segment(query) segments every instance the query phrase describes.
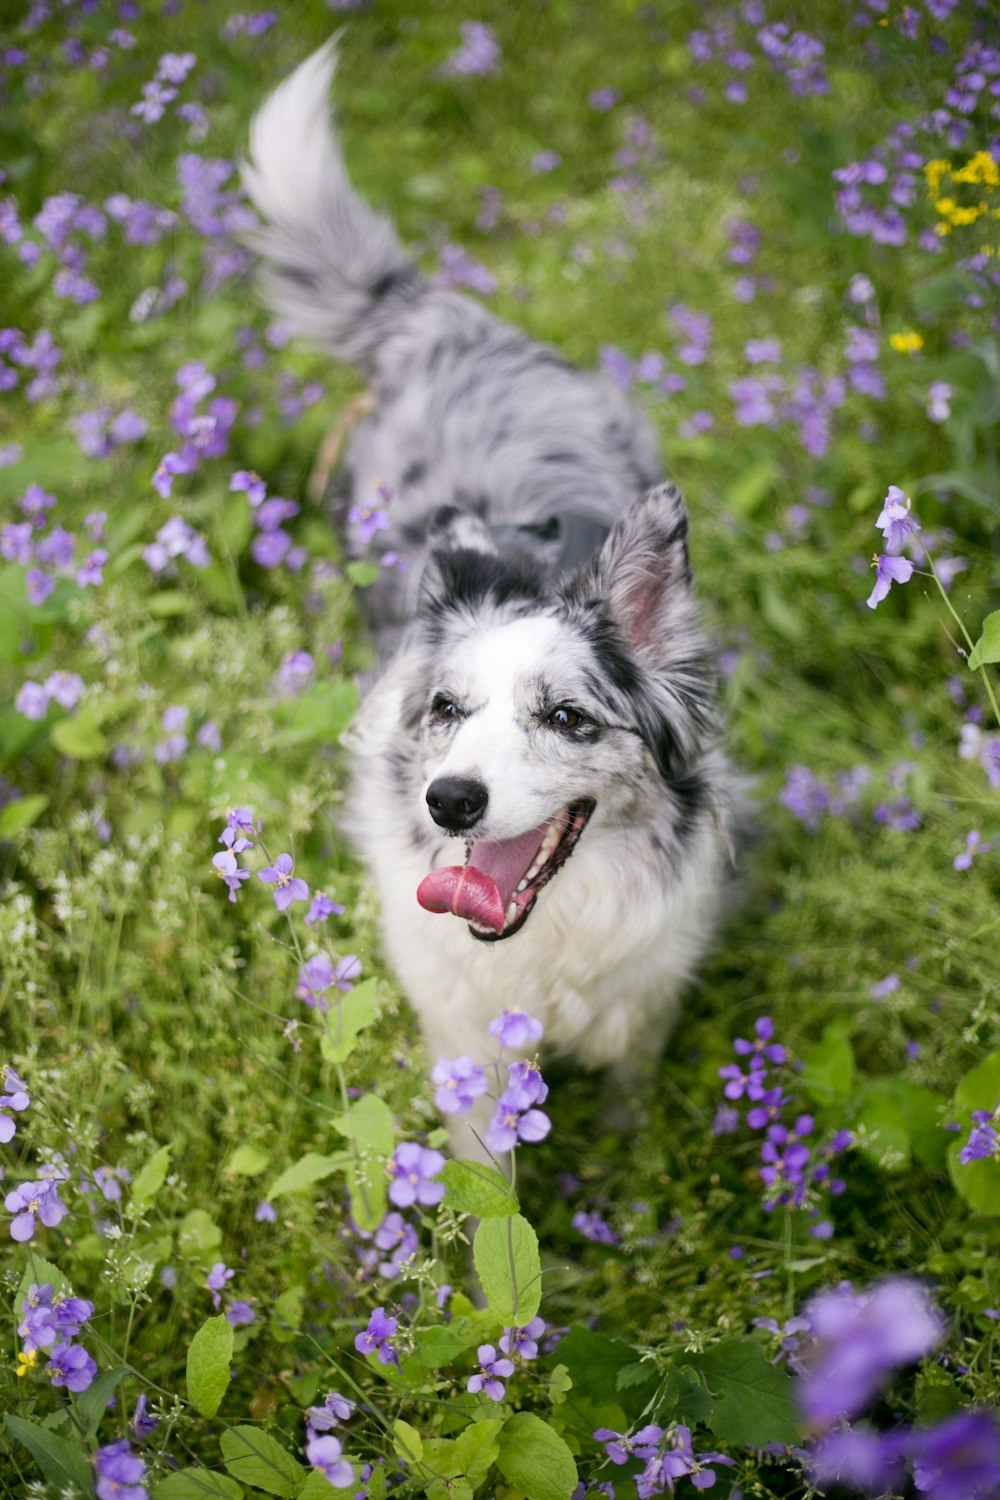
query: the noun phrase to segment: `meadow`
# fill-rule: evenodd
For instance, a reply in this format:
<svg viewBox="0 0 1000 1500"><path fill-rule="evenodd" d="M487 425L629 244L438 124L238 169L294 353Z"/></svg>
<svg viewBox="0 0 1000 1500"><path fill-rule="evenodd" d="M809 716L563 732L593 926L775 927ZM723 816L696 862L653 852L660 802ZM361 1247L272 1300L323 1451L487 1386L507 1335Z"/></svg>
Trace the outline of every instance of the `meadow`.
<svg viewBox="0 0 1000 1500"><path fill-rule="evenodd" d="M976 1500L1000 1494L1000 718L996 664L1000 659L1000 29L990 0L738 0L486 0L307 0L243 12L230 0L38 0L5 7L0 40L0 473L0 1494L109 1500L417 1495L439 1499L858 1494ZM434 1067L378 946L373 896L339 832L346 731L374 664L357 601L378 567L344 560L314 470L323 439L362 387L356 374L290 342L257 299L238 165L252 114L269 88L343 24L336 113L354 181L394 218L426 270L627 389L649 412L691 511L693 568L718 654L730 751L751 778L757 823L741 901L694 990L631 1136L601 1129L594 1081L551 1059L513 994L480 1058L491 1091L525 1060L551 1130L516 1146L514 1175L445 1160L446 1115L470 1084Z"/></svg>

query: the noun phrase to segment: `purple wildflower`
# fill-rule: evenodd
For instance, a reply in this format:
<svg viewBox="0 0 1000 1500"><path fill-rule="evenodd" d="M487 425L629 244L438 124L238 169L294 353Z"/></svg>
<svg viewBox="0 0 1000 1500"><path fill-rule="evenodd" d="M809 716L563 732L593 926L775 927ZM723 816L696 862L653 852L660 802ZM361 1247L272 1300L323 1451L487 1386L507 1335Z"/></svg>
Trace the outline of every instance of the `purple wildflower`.
<svg viewBox="0 0 1000 1500"><path fill-rule="evenodd" d="M320 1471L331 1486L338 1488L346 1488L354 1483L354 1472L351 1464L342 1457L342 1446L339 1440L331 1435L317 1436L310 1435L307 1440L306 1449L306 1457L312 1467Z"/></svg>
<svg viewBox="0 0 1000 1500"><path fill-rule="evenodd" d="M234 854L227 850L213 856L212 863L216 870L217 875L223 880L229 892L229 902L235 903L243 882L250 877L251 871L240 866Z"/></svg>
<svg viewBox="0 0 1000 1500"><path fill-rule="evenodd" d="M318 922L325 921L333 914L342 915L345 909L343 905L335 903L323 893L315 892L309 910L304 919L307 925L312 925Z"/></svg>
<svg viewBox="0 0 1000 1500"><path fill-rule="evenodd" d="M262 882L274 884L276 888L272 895L278 911L285 911L296 900L303 901L309 899L309 890L305 881L300 878L292 876L293 864L292 856L287 853L280 853L277 858L274 866L269 866L258 872L258 877Z"/></svg>
<svg viewBox="0 0 1000 1500"><path fill-rule="evenodd" d="M594 1439L604 1444L608 1459L617 1465L624 1465L633 1457L646 1461L655 1457L658 1447L665 1435L664 1428L649 1424L630 1436L610 1429L600 1428L592 1432Z"/></svg>
<svg viewBox="0 0 1000 1500"><path fill-rule="evenodd" d="M4 1065L2 1072L2 1089L0 1089L0 1144L7 1144L16 1133L16 1124L6 1111L21 1112L29 1107L30 1099L26 1085L10 1065Z"/></svg>
<svg viewBox="0 0 1000 1500"><path fill-rule="evenodd" d="M1000 1488L1000 1435L993 1415L985 1411L963 1411L945 1420L937 1428L915 1434L919 1445L913 1467L914 1483L918 1492L932 1495L934 1500L987 1500Z"/></svg>
<svg viewBox="0 0 1000 1500"><path fill-rule="evenodd" d="M277 1220L277 1213L273 1206L266 1200L262 1200L258 1203L254 1216L256 1222L274 1224Z"/></svg>
<svg viewBox="0 0 1000 1500"><path fill-rule="evenodd" d="M876 582L872 592L866 602L869 608L873 609L886 598L893 583L906 583L912 576L915 566L904 557L884 555L875 556L874 563L876 570Z"/></svg>
<svg viewBox="0 0 1000 1500"><path fill-rule="evenodd" d="M462 41L460 47L445 60L439 71L444 76L486 76L500 73L501 50L493 27L486 23L475 21L463 22L460 28Z"/></svg>
<svg viewBox="0 0 1000 1500"><path fill-rule="evenodd" d="M770 1017L762 1016L755 1023L756 1038L752 1043L739 1037L733 1042L734 1049L738 1055L762 1057L779 1064L785 1061L786 1051L783 1045L771 1042L774 1032L774 1023Z"/></svg>
<svg viewBox="0 0 1000 1500"><path fill-rule="evenodd" d="M846 1284L812 1298L804 1310L817 1343L800 1382L799 1399L809 1423L821 1429L863 1410L891 1372L928 1354L941 1340L944 1325L925 1288L915 1281L888 1280L862 1293L854 1293Z"/></svg>
<svg viewBox="0 0 1000 1500"><path fill-rule="evenodd" d="M435 1063L431 1076L436 1088L435 1097L438 1108L444 1113L463 1114L469 1112L477 1098L486 1092L488 1084L485 1072L469 1055L462 1055L454 1059L444 1058Z"/></svg>
<svg viewBox="0 0 1000 1500"><path fill-rule="evenodd" d="M147 1415L147 1409L148 1399L145 1393L141 1393L137 1399L130 1427L136 1437L143 1439L151 1435L159 1425L158 1419Z"/></svg>
<svg viewBox="0 0 1000 1500"><path fill-rule="evenodd" d="M145 1463L140 1456L133 1454L127 1439L122 1439L114 1443L98 1449L93 1460L96 1471L96 1482L95 1493L98 1500L148 1500L148 1492L143 1482L146 1472Z"/></svg>
<svg viewBox="0 0 1000 1500"><path fill-rule="evenodd" d="M921 529L919 522L911 514L911 501L897 486L890 486L881 512L875 524L882 531L886 546L887 553L894 555L899 553L908 540Z"/></svg>
<svg viewBox="0 0 1000 1500"><path fill-rule="evenodd" d="M551 1131L551 1121L544 1111L526 1106L529 1102L523 1090L515 1085L506 1090L498 1099L494 1116L487 1129L485 1136L486 1144L491 1151L505 1152L513 1149L519 1142L534 1143L544 1139Z"/></svg>
<svg viewBox="0 0 1000 1500"><path fill-rule="evenodd" d="M66 1344L56 1344L52 1349L46 1368L54 1387L63 1387L75 1393L79 1393L89 1388L97 1373L97 1364L82 1346Z"/></svg>
<svg viewBox="0 0 1000 1500"><path fill-rule="evenodd" d="M389 1172L392 1180L387 1195L397 1207L406 1208L416 1203L426 1206L432 1206L440 1202L444 1195L444 1184L433 1180L444 1167L445 1159L441 1152L412 1142L404 1142L396 1150L389 1164Z"/></svg>
<svg viewBox="0 0 1000 1500"><path fill-rule="evenodd" d="M585 1238L594 1243L612 1246L621 1244L621 1238L596 1210L589 1212L581 1210L573 1214L572 1227Z"/></svg>
<svg viewBox="0 0 1000 1500"><path fill-rule="evenodd" d="M378 1307L371 1315L366 1329L355 1336L354 1345L357 1351L363 1355L377 1353L380 1363L386 1365L396 1362L397 1358L391 1342L397 1330L397 1320L386 1316L383 1307Z"/></svg>
<svg viewBox="0 0 1000 1500"><path fill-rule="evenodd" d="M221 1303L221 1292L225 1290L227 1283L235 1276L235 1271L227 1267L222 1261L213 1264L207 1276L206 1287L212 1294L213 1307L217 1310Z"/></svg>
<svg viewBox="0 0 1000 1500"><path fill-rule="evenodd" d="M256 1320L256 1313L251 1303L245 1301L233 1300L227 1305L224 1316L233 1328L252 1325Z"/></svg>
<svg viewBox="0 0 1000 1500"><path fill-rule="evenodd" d="M10 1227L11 1236L15 1241L22 1242L29 1240L36 1231L36 1217L45 1227L54 1227L60 1223L68 1211L59 1194L57 1181L50 1179L24 1183L6 1195L4 1202L7 1210L15 1215Z"/></svg>
<svg viewBox="0 0 1000 1500"><path fill-rule="evenodd" d="M514 1374L514 1364L509 1358L498 1357L496 1348L492 1345L485 1344L478 1347L479 1370L467 1381L467 1390L473 1394L482 1392L490 1399L496 1402L503 1401L505 1394L504 1380Z"/></svg>
<svg viewBox="0 0 1000 1500"><path fill-rule="evenodd" d="M537 1041L542 1037L543 1028L541 1023L524 1012L518 1006L504 1010L501 1016L491 1021L488 1027L489 1034L498 1037L502 1046L511 1050L520 1050L527 1046L529 1042Z"/></svg>
<svg viewBox="0 0 1000 1500"><path fill-rule="evenodd" d="M975 1110L972 1114L973 1122L969 1137L960 1151L959 1160L963 1165L975 1160L989 1159L1000 1160L1000 1137L997 1130L997 1113L986 1110Z"/></svg>
<svg viewBox="0 0 1000 1500"><path fill-rule="evenodd" d="M309 1426L319 1432L329 1431L339 1422L344 1422L350 1419L356 1405L354 1401L336 1392L331 1391L325 1397L323 1406L312 1406L307 1409L306 1415Z"/></svg>
<svg viewBox="0 0 1000 1500"><path fill-rule="evenodd" d="M534 1359L538 1353L538 1341L545 1333L547 1325L540 1316L536 1316L527 1325L506 1329L500 1339L499 1344L504 1353L527 1360Z"/></svg>

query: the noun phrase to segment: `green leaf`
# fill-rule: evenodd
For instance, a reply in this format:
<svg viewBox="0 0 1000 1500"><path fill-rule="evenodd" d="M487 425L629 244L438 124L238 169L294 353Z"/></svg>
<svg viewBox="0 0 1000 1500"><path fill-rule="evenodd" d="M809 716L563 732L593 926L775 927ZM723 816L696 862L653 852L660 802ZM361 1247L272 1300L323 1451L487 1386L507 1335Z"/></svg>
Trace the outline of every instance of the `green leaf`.
<svg viewBox="0 0 1000 1500"><path fill-rule="evenodd" d="M752 1340L734 1338L691 1360L704 1376L716 1403L707 1423L713 1432L725 1441L762 1447L769 1442L792 1443L799 1439L801 1428L791 1378L767 1359L760 1345Z"/></svg>
<svg viewBox="0 0 1000 1500"><path fill-rule="evenodd" d="M152 595L147 604L148 614L155 619L162 619L174 617L192 612L196 606L196 600L182 590L173 589L160 591Z"/></svg>
<svg viewBox="0 0 1000 1500"><path fill-rule="evenodd" d="M178 1237L179 1248L187 1255L212 1253L221 1243L223 1233L205 1209L196 1208L189 1211L181 1221Z"/></svg>
<svg viewBox="0 0 1000 1500"><path fill-rule="evenodd" d="M137 1173L132 1184L132 1200L135 1205L144 1206L155 1198L165 1182L169 1166L171 1146L167 1145L156 1150Z"/></svg>
<svg viewBox="0 0 1000 1500"><path fill-rule="evenodd" d="M519 1212L519 1203L506 1178L495 1167L467 1159L454 1159L446 1162L442 1175L446 1186L445 1203L456 1212L473 1214L481 1218L508 1217Z"/></svg>
<svg viewBox="0 0 1000 1500"><path fill-rule="evenodd" d="M971 1111L978 1109L994 1111L1000 1100L1000 1051L990 1055L963 1077L956 1090L953 1104L954 1116L962 1125L962 1134L950 1144L947 1151L948 1171L955 1188L965 1201L980 1213L994 1217L1000 1216L1000 1162L988 1158L961 1164L959 1156L971 1126Z"/></svg>
<svg viewBox="0 0 1000 1500"><path fill-rule="evenodd" d="M850 1097L855 1073L855 1060L849 1037L849 1025L843 1022L833 1022L826 1027L821 1040L806 1051L803 1057L803 1071L800 1078L804 1087L819 1102L829 1103Z"/></svg>
<svg viewBox="0 0 1000 1500"><path fill-rule="evenodd" d="M49 804L50 797L40 794L20 798L8 804L0 814L0 839L9 838L16 833L33 826Z"/></svg>
<svg viewBox="0 0 1000 1500"><path fill-rule="evenodd" d="M344 571L350 581L360 588L368 587L376 581L380 574L380 568L376 564L359 560L348 563Z"/></svg>
<svg viewBox="0 0 1000 1500"><path fill-rule="evenodd" d="M233 1354L234 1336L232 1326L223 1314L208 1319L195 1334L188 1349L186 1370L188 1398L202 1416L214 1417L230 1383L230 1364Z"/></svg>
<svg viewBox="0 0 1000 1500"><path fill-rule="evenodd" d="M322 1470L314 1469L310 1473L302 1488L298 1493L296 1500L331 1500L336 1493ZM371 1496L371 1490L369 1486L369 1496ZM344 1495L347 1495L348 1491L343 1491Z"/></svg>
<svg viewBox="0 0 1000 1500"><path fill-rule="evenodd" d="M537 1238L533 1227L518 1213L512 1217L485 1219L478 1226L473 1243L474 1264L491 1312L502 1323L509 1326L524 1326L538 1311L541 1298L540 1264Z"/></svg>
<svg viewBox="0 0 1000 1500"><path fill-rule="evenodd" d="M769 495L773 496L778 472L772 460L768 459L760 462L741 473L726 489L724 499L727 509L742 517L750 517Z"/></svg>
<svg viewBox="0 0 1000 1500"><path fill-rule="evenodd" d="M713 1399L696 1371L685 1365L679 1365L664 1372L664 1416L669 1415L671 1420L691 1426L708 1422L712 1414L714 1404Z"/></svg>
<svg viewBox="0 0 1000 1500"><path fill-rule="evenodd" d="M968 658L968 667L976 672L983 664L1000 662L1000 611L995 611L985 618L980 636Z"/></svg>
<svg viewBox="0 0 1000 1500"><path fill-rule="evenodd" d="M620 1372L636 1364L637 1354L635 1349L625 1342L591 1330L582 1323L573 1324L569 1334L559 1342L555 1357L569 1369L576 1395L598 1401L607 1399L615 1389Z"/></svg>
<svg viewBox="0 0 1000 1500"><path fill-rule="evenodd" d="M309 1152L298 1161L290 1166L278 1176L264 1195L270 1201L278 1196L300 1191L342 1169L350 1164L351 1158L347 1152L325 1155Z"/></svg>
<svg viewBox="0 0 1000 1500"><path fill-rule="evenodd" d="M437 1325L416 1330L414 1334L414 1348L407 1363L419 1368L436 1369L451 1363L455 1356L481 1341L482 1329L476 1329L463 1333L461 1321L447 1325Z"/></svg>
<svg viewBox="0 0 1000 1500"><path fill-rule="evenodd" d="M384 1101L372 1094L366 1094L352 1104L348 1111L332 1120L332 1124L339 1133L355 1141L358 1146L369 1149L377 1155L387 1157L392 1153L394 1142L394 1131L391 1111Z"/></svg>
<svg viewBox="0 0 1000 1500"><path fill-rule="evenodd" d="M564 1440L542 1419L532 1413L522 1412L510 1418L500 1433L497 1466L506 1479L531 1500L569 1500L578 1482L576 1466L571 1452Z"/></svg>
<svg viewBox="0 0 1000 1500"><path fill-rule="evenodd" d="M14 1438L31 1452L46 1479L61 1487L73 1484L84 1496L92 1492L93 1474L85 1453L78 1443L69 1441L26 1419L8 1414L4 1418L5 1425Z"/></svg>
<svg viewBox="0 0 1000 1500"><path fill-rule="evenodd" d="M887 1173L897 1173L906 1169L911 1160L912 1142L906 1117L897 1097L892 1080L876 1080L863 1091L856 1124L864 1134L857 1137L856 1146L872 1163Z"/></svg>
<svg viewBox="0 0 1000 1500"><path fill-rule="evenodd" d="M107 742L95 720L86 710L76 716L64 718L53 725L51 732L52 743L61 754L76 760L86 760L98 758L106 752Z"/></svg>
<svg viewBox="0 0 1000 1500"><path fill-rule="evenodd" d="M374 1022L375 1016L375 995L377 988L377 980L372 978L364 981L348 992L337 995L325 1017L326 1032L321 1041L321 1051L328 1062L339 1063L346 1061L353 1051L359 1034Z"/></svg>
<svg viewBox="0 0 1000 1500"><path fill-rule="evenodd" d="M243 1490L236 1481L220 1473L197 1466L175 1471L159 1483L153 1491L153 1500L242 1500Z"/></svg>
<svg viewBox="0 0 1000 1500"><path fill-rule="evenodd" d="M393 1425L393 1443L395 1451L399 1457L409 1463L419 1462L423 1455L423 1443L420 1433L408 1423L401 1419L396 1419Z"/></svg>
<svg viewBox="0 0 1000 1500"><path fill-rule="evenodd" d="M305 1286L296 1283L280 1294L275 1302L271 1320L271 1335L279 1342L285 1343L292 1342L298 1335L302 1322L305 1294Z"/></svg>
<svg viewBox="0 0 1000 1500"><path fill-rule="evenodd" d="M275 711L275 721L278 726L272 743L278 748L317 742L328 744L334 743L353 717L358 704L358 689L352 680L340 678L316 683L299 696L278 705Z"/></svg>
<svg viewBox="0 0 1000 1500"><path fill-rule="evenodd" d="M491 1465L497 1460L499 1449L497 1438L504 1425L503 1418L487 1418L469 1425L454 1441L453 1459L457 1466L457 1473L464 1475L473 1487L477 1487L484 1480Z"/></svg>
<svg viewBox="0 0 1000 1500"><path fill-rule="evenodd" d="M253 1486L270 1494L282 1497L296 1496L306 1478L306 1472L273 1437L261 1428L247 1425L239 1425L224 1431L221 1436L221 1447L226 1467L235 1479L244 1485Z"/></svg>
<svg viewBox="0 0 1000 1500"><path fill-rule="evenodd" d="M108 1402L119 1384L128 1372L127 1367L118 1367L98 1375L87 1389L76 1397L74 1404L78 1420L82 1424L86 1441L92 1440L97 1432L101 1421L107 1411Z"/></svg>
<svg viewBox="0 0 1000 1500"><path fill-rule="evenodd" d="M270 1160L269 1152L254 1144L247 1144L237 1148L227 1163L225 1170L231 1175L253 1177L264 1171Z"/></svg>

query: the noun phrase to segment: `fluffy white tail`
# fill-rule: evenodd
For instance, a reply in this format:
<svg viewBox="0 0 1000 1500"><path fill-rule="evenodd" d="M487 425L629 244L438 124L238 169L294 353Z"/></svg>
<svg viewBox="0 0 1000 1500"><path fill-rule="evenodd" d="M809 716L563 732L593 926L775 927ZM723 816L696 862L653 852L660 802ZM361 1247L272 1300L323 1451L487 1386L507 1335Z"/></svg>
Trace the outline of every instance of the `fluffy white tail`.
<svg viewBox="0 0 1000 1500"><path fill-rule="evenodd" d="M402 303L411 303L425 284L402 248L390 219L373 211L349 183L331 121L329 93L336 64L336 38L313 54L274 91L254 118L250 135L250 160L242 165L243 182L264 223L247 238L263 259L262 288L266 300L293 332L346 361L369 365L381 341L399 325Z"/></svg>

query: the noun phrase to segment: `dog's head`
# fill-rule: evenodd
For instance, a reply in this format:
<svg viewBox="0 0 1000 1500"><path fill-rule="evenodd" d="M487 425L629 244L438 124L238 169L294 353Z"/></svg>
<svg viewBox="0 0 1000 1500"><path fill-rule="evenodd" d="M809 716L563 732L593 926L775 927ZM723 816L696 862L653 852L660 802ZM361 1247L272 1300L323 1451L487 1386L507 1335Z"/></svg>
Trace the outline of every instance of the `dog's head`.
<svg viewBox="0 0 1000 1500"><path fill-rule="evenodd" d="M425 824L467 841L467 864L430 872L417 896L424 908L463 916L475 936L494 941L511 936L526 923L543 887L555 876L586 832L588 823L625 821L658 777L676 800L679 817L694 815L699 794L698 760L714 722L713 676L692 596L684 502L675 487L663 484L642 496L622 517L593 558L563 581L552 581L531 557L499 556L486 528L464 512L442 511L435 553L422 589L420 636L422 669L405 705L405 723L417 742Z"/></svg>

